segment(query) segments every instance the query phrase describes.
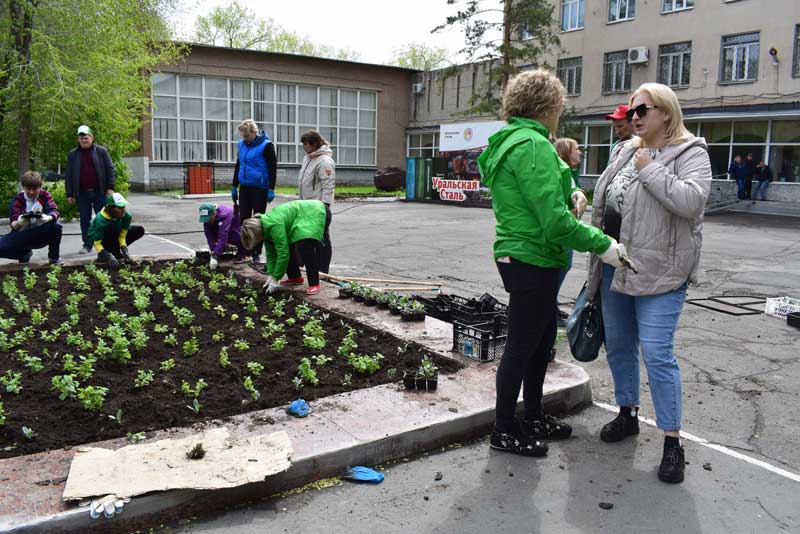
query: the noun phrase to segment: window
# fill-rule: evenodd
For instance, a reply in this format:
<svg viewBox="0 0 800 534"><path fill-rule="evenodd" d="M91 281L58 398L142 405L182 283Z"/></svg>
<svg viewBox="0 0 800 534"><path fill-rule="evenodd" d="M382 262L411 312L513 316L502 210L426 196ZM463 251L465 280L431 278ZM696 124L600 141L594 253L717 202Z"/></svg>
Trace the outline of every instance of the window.
<svg viewBox="0 0 800 534"><path fill-rule="evenodd" d="M585 4L585 0L562 0L561 13L561 29L564 31L569 31L581 29L584 27Z"/></svg>
<svg viewBox="0 0 800 534"><path fill-rule="evenodd" d="M663 0L662 7L662 13L667 13L674 12L694 8L695 0Z"/></svg>
<svg viewBox="0 0 800 534"><path fill-rule="evenodd" d="M756 81L758 77L759 37L759 32L745 34L722 36L722 55L720 80L724 82Z"/></svg>
<svg viewBox="0 0 800 534"><path fill-rule="evenodd" d="M608 124L597 126L591 126L587 127L586 138L586 142L582 148L584 155L585 169L583 174L590 175L600 175L606 169L610 155L611 148L616 141L613 131L612 126Z"/></svg>
<svg viewBox="0 0 800 534"><path fill-rule="evenodd" d="M608 23L634 19L635 15L635 0L609 0Z"/></svg>
<svg viewBox="0 0 800 534"><path fill-rule="evenodd" d="M530 30L530 26L528 24L524 24L520 29L520 40L529 40L534 38L533 34Z"/></svg>
<svg viewBox="0 0 800 534"><path fill-rule="evenodd" d="M673 87L689 87L690 79L691 49L691 42L686 42L660 46L659 51L658 82Z"/></svg>
<svg viewBox="0 0 800 534"><path fill-rule="evenodd" d="M793 77L800 77L800 25L795 25L794 47Z"/></svg>
<svg viewBox="0 0 800 534"><path fill-rule="evenodd" d="M565 88L568 96L575 96L580 94L581 90L582 58L573 58L558 60L557 67L557 76L561 81Z"/></svg>
<svg viewBox="0 0 800 534"><path fill-rule="evenodd" d="M627 60L628 54L627 50L615 52L605 53L604 68L603 91L607 93L626 92L630 90L631 82L631 72Z"/></svg>
<svg viewBox="0 0 800 534"><path fill-rule="evenodd" d="M267 133L275 145L279 163L297 164L303 156L299 143L300 136L305 130L316 129L329 143L339 164L375 166L377 138L377 93L368 91L276 83L272 82L167 74L156 74L151 78L153 99L153 161L236 161L239 138L238 126L244 119L253 118L260 129Z"/></svg>
<svg viewBox="0 0 800 534"><path fill-rule="evenodd" d="M407 151L407 157L414 157L431 158L439 156L439 133L428 132L430 133L421 133L409 134L407 137L408 144Z"/></svg>

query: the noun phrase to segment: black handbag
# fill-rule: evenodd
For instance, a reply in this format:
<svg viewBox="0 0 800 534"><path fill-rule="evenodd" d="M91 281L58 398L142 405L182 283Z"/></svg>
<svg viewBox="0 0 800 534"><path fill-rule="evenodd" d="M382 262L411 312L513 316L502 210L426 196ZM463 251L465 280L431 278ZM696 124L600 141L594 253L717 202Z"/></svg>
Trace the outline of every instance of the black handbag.
<svg viewBox="0 0 800 534"><path fill-rule="evenodd" d="M567 324L567 336L571 352L577 361L584 362L590 362L596 359L604 342L604 328L601 304L599 293L593 300L589 300L587 287L585 283L579 294L572 312L569 317Z"/></svg>

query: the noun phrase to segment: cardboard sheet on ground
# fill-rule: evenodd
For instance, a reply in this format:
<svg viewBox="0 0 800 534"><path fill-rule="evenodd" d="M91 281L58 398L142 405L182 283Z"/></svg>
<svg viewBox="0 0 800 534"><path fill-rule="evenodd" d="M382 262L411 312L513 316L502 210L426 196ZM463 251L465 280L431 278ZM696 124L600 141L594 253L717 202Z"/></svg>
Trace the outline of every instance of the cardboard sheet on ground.
<svg viewBox="0 0 800 534"><path fill-rule="evenodd" d="M62 498L66 501L109 494L114 494L122 499L150 492L177 489L216 489L233 487L262 480L266 477L289 469L292 449L288 435L284 431L244 438L231 438L227 428L210 429L198 435L176 439L167 439L145 444L131 445L115 450L91 447L78 448L74 456ZM202 459L188 459L185 453L200 442L207 453Z"/></svg>

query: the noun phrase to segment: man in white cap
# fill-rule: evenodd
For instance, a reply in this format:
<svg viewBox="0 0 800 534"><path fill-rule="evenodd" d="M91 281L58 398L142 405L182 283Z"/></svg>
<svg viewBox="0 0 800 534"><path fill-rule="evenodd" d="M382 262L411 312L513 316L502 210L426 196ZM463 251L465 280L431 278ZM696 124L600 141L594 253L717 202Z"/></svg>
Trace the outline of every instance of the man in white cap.
<svg viewBox="0 0 800 534"><path fill-rule="evenodd" d="M133 263L128 251L128 246L143 236L145 232L143 226L131 226L132 214L126 208L129 202L119 193L113 193L107 196L105 205L92 221L88 230L88 236L98 253L96 263L109 266L116 269L121 263Z"/></svg>
<svg viewBox="0 0 800 534"><path fill-rule="evenodd" d="M73 204L77 199L82 239L82 246L79 252L83 254L91 251L92 245L87 234L93 214L98 214L105 204L107 195L114 193L115 179L115 168L106 147L95 144L92 130L87 125L82 125L77 129L78 146L69 152L67 161L65 183L66 194L68 203Z"/></svg>

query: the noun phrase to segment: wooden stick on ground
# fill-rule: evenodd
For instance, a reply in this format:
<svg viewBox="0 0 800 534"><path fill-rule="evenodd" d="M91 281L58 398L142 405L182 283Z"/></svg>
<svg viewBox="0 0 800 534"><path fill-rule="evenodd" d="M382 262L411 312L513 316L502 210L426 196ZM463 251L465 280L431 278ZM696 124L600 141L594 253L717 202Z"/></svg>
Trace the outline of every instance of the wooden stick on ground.
<svg viewBox="0 0 800 534"><path fill-rule="evenodd" d="M406 280L382 279L365 278L355 277L341 277L323 273L319 273L320 278L323 279L333 281L343 281L362 282L382 284L389 284L412 285L432 287L441 287L443 283L434 283L418 281Z"/></svg>

